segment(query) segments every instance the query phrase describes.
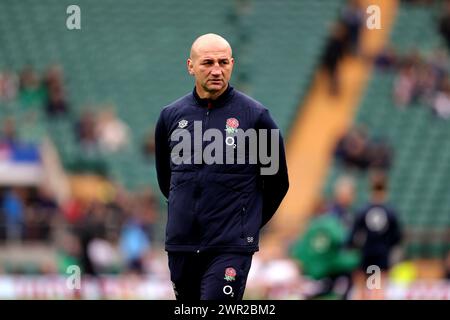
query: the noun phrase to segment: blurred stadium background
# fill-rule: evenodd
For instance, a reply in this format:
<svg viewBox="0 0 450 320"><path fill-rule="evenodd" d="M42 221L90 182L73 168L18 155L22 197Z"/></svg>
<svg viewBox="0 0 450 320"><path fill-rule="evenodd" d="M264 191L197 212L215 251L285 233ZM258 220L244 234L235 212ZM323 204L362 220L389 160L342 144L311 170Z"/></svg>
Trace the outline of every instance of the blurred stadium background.
<svg viewBox="0 0 450 320"><path fill-rule="evenodd" d="M292 245L303 235L315 213L327 210L345 200L350 219L369 198L369 177L372 170L384 170L389 178L389 201L397 211L403 234L402 242L392 253L392 266L383 285L382 299L450 299L450 84L448 79L450 39L450 5L447 1L343 0L284 0L184 1L176 0L134 1L0 0L0 299L173 299L163 244L166 206L157 186L154 164L153 127L162 107L192 89L193 82L186 72L185 63L192 41L201 34L215 32L230 40L236 62L231 85L259 100L269 108L286 138L291 188L277 215L264 231L260 252L255 254L245 298L262 299L307 299L318 283L302 273L299 262L291 253ZM84 275L81 290L69 290L66 285L69 265L79 265ZM68 30L66 8L73 3L81 8L81 30ZM381 9L381 30L366 29L367 7L374 4ZM349 298L359 299L356 285Z"/></svg>

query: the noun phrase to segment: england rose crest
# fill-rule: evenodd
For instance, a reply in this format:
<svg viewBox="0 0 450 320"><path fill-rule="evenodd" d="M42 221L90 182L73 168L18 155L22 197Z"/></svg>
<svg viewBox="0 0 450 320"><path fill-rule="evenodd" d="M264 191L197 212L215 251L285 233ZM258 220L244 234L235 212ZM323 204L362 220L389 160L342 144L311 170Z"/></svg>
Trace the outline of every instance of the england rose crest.
<svg viewBox="0 0 450 320"><path fill-rule="evenodd" d="M226 127L225 131L230 134L234 134L239 126L239 121L235 118L228 118L226 122Z"/></svg>
<svg viewBox="0 0 450 320"><path fill-rule="evenodd" d="M231 267L227 267L225 271L225 275L224 279L227 281L235 281L236 274L236 270L233 268Z"/></svg>

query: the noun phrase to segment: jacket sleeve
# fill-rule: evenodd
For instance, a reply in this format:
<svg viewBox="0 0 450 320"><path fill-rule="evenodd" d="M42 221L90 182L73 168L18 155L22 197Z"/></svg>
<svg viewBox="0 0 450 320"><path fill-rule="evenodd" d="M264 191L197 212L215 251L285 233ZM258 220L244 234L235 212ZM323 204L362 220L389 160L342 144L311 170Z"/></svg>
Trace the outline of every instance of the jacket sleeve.
<svg viewBox="0 0 450 320"><path fill-rule="evenodd" d="M159 186L161 191L164 196L168 199L169 195L171 173L170 158L170 150L168 136L168 131L164 119L163 111L160 116L157 122L155 130L155 157L157 177Z"/></svg>
<svg viewBox="0 0 450 320"><path fill-rule="evenodd" d="M279 130L278 133L278 150L271 150L271 129L279 129L271 117L268 111L266 109L259 118L258 129L267 129L268 152L272 160L278 160L278 169L272 174L264 174L260 171L260 179L263 191L262 227L272 218L282 201L288 190L289 186L288 173L283 139ZM260 164L260 168L269 167L272 164ZM278 153L278 157L273 158L276 152Z"/></svg>

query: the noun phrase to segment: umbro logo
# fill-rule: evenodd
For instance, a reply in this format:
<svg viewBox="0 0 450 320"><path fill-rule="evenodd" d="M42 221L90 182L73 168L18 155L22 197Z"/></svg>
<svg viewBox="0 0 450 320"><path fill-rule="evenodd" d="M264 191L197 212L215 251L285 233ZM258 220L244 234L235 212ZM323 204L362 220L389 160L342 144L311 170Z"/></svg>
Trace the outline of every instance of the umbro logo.
<svg viewBox="0 0 450 320"><path fill-rule="evenodd" d="M178 123L178 127L180 128L184 128L188 125L188 121L183 119L184 120L179 121Z"/></svg>

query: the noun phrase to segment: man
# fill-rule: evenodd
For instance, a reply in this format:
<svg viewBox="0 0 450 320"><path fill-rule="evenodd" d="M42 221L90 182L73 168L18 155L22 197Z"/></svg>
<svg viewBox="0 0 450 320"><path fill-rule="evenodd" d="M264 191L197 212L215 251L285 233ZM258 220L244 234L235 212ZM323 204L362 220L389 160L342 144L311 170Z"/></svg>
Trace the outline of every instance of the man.
<svg viewBox="0 0 450 320"><path fill-rule="evenodd" d="M293 245L291 253L292 257L298 262L303 275L316 281L319 285L317 291L311 294L310 299L316 298L333 297L341 299L347 299L352 288L351 273L357 268L360 261L359 253L355 250L350 250L345 247L347 239L347 230L339 216L319 209L314 214L305 231Z"/></svg>
<svg viewBox="0 0 450 320"><path fill-rule="evenodd" d="M267 109L258 102L229 86L234 63L231 47L225 39L215 34L205 34L194 41L187 64L188 71L195 79L195 87L193 91L163 109L155 129L156 168L160 189L168 201L168 216L165 247L168 255L171 278L177 300L210 300L242 300L253 253L258 251L259 231L272 218L288 189L288 177L283 142L278 130ZM262 169L268 166L267 160L250 163L257 145L258 154L269 148L278 170L265 175ZM246 144L239 143L238 132L251 129L258 131L258 141ZM199 123L202 130L222 134L214 139L204 139L198 142L198 132ZM218 161L210 162L205 155L212 145L216 146L214 152L209 153L210 157L217 157ZM275 139L263 139L268 131L278 133ZM188 146L179 151L180 140ZM245 163L231 160L244 159ZM219 161L224 155L227 161Z"/></svg>
<svg viewBox="0 0 450 320"><path fill-rule="evenodd" d="M353 203L355 196L355 188L353 179L349 177L343 176L338 179L334 187L334 199L329 210L331 214L337 217L343 224L346 229L347 230L351 229L353 222L351 211L351 207Z"/></svg>
<svg viewBox="0 0 450 320"><path fill-rule="evenodd" d="M400 243L402 236L400 224L396 212L386 203L387 199L387 179L384 173L376 172L371 175L371 201L364 207L359 212L356 216L350 236L350 244L355 247L361 249L362 259L360 269L359 282L365 282L366 275L373 273L372 268L380 268L382 280L380 292L373 292L382 295L385 282L390 265L390 258L393 248ZM368 292L364 288L361 293L364 300Z"/></svg>

